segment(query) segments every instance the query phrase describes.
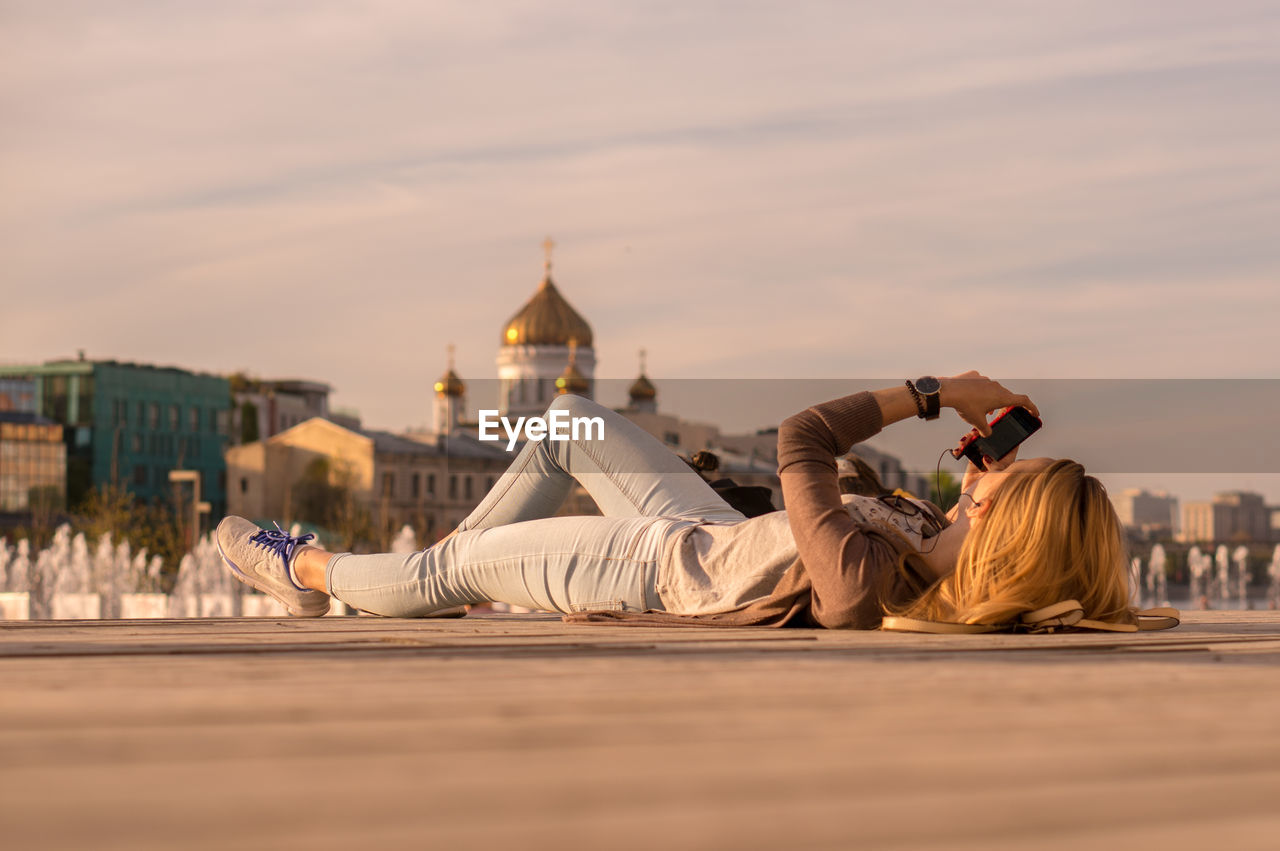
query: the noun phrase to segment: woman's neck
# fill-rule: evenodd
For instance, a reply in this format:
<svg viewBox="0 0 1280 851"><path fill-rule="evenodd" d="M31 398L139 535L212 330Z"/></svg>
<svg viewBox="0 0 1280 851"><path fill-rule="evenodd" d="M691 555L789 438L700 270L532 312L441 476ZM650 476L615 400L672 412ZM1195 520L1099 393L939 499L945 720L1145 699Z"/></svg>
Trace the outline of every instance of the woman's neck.
<svg viewBox="0 0 1280 851"><path fill-rule="evenodd" d="M962 544L970 529L970 521L965 512L961 511L954 522L945 528L937 535L925 542L929 551L920 553L921 558L929 570L933 579L939 579L954 572Z"/></svg>

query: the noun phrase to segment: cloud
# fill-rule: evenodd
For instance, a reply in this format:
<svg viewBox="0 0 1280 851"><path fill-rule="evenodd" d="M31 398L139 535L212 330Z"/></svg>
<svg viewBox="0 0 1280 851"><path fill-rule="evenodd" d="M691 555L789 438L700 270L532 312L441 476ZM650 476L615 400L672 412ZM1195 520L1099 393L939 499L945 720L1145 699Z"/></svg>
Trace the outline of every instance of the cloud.
<svg viewBox="0 0 1280 851"><path fill-rule="evenodd" d="M595 3L130 3L4 4L0 98L7 131L0 139L0 251L6 295L0 359L37 360L73 352L327 380L374 425L392 427L426 420L429 387L454 341L464 376L491 377L499 326L536 287L543 235L557 238L556 274L565 293L594 325L602 374L628 376L643 345L655 373L688 377L905 374L968 368L1018 375L1275 376L1280 358L1255 344L1272 332L1280 258L1270 226L1280 212L1276 44L1280 15L1267 3L1084 2L1065 6L896 4Z"/></svg>

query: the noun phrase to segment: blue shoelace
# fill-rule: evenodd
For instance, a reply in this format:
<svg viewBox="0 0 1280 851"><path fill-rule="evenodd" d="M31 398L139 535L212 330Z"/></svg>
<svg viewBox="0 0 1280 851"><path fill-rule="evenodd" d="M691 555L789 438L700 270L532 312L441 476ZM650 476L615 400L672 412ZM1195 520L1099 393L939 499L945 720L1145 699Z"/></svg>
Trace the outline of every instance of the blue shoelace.
<svg viewBox="0 0 1280 851"><path fill-rule="evenodd" d="M291 583L300 590L309 590L295 582L291 565L291 559L298 546L315 538L315 534L308 534L300 536L291 536L282 529L275 523L276 528L272 530L264 529L249 538L250 542L269 550L280 556L284 561L286 568L286 573Z"/></svg>

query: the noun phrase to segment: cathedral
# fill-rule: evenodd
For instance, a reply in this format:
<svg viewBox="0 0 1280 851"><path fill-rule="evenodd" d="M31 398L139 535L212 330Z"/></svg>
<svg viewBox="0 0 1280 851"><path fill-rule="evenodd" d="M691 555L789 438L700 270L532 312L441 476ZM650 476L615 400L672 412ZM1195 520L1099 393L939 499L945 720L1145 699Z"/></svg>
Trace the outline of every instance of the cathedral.
<svg viewBox="0 0 1280 851"><path fill-rule="evenodd" d="M533 295L502 326L496 360L498 384L496 400L479 400L481 408L495 403L501 417L541 416L557 395L569 393L595 399L596 392L594 334L590 324L567 300L552 278L552 241L546 240L543 275ZM687 459L701 450L713 450L721 460L720 473L743 483L760 484L773 488L776 500L780 498L776 469L776 454L771 435L727 436L712 424L694 422L657 410L657 388L645 372L645 353L641 350L639 374L629 386L627 405L616 411ZM434 427L436 435L464 434L474 438L476 424L467 419L466 385L456 373L451 345L449 363L444 374L434 384Z"/></svg>
<svg viewBox="0 0 1280 851"><path fill-rule="evenodd" d="M596 390L594 336L590 325L562 294L552 279L552 243L549 239L544 243L545 257L542 278L534 294L502 327L496 361L498 384L497 410L501 416L540 416L557 394L574 394L594 399ZM466 421L465 384L456 373L450 345L450 359L445 373L434 385L434 428L437 433L446 434L473 424ZM656 414L656 389L645 374L642 353L640 374L630 388L628 411Z"/></svg>
<svg viewBox="0 0 1280 851"><path fill-rule="evenodd" d="M508 320L503 329L496 361L499 381L499 410L502 415L525 416L542 414L556 394L569 393L593 398L595 362L593 330L583 317L568 303L552 280L551 240L547 240L543 277L534 295Z"/></svg>
<svg viewBox="0 0 1280 851"><path fill-rule="evenodd" d="M556 395L568 393L596 398L594 332L584 317L570 304L552 279L552 243L550 238L543 244L545 255L542 279L532 297L502 326L496 360L498 383L497 399L480 401L484 407L496 402L499 414L512 417L541 416ZM776 428L745 434L724 434L715 425L690 421L658 409L657 389L645 372L645 353L641 350L639 376L629 385L627 405L616 411L687 459L702 451L711 451L720 461L716 474L741 484L771 487L775 505L781 507L781 488L776 472ZM474 440L475 423L466 421L465 385L455 372L450 346L450 362L444 375L434 385L434 420L436 436L459 433ZM928 486L923 477L906 471L898 458L863 445L856 452L884 486L925 494Z"/></svg>

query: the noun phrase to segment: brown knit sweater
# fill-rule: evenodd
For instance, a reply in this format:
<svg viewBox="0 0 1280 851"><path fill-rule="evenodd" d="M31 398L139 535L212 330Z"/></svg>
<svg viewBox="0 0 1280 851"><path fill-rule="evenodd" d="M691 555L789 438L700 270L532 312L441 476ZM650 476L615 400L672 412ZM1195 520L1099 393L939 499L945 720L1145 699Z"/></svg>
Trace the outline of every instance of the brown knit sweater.
<svg viewBox="0 0 1280 851"><path fill-rule="evenodd" d="M896 564L906 545L874 530L857 526L844 507L838 487L836 457L879 432L884 422L880 409L871 393L862 392L811 407L785 420L778 431L778 462L786 509L799 554L770 595L741 609L720 614L688 616L659 612L585 612L566 615L563 620L569 623L607 623L642 626L781 626L877 629L886 604L907 602L924 588L927 582L909 566L900 572Z"/></svg>

